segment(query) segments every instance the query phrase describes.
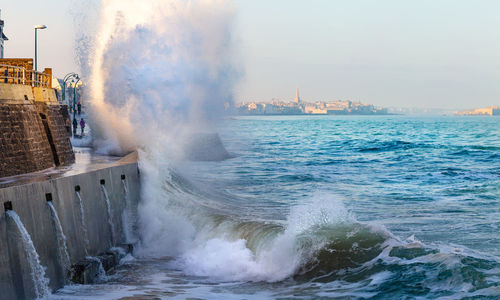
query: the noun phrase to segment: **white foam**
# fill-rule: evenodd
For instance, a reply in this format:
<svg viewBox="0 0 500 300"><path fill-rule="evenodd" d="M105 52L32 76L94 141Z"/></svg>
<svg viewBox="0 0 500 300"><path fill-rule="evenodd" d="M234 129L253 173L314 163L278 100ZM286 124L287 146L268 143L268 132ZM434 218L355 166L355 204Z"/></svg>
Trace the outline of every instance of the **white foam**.
<svg viewBox="0 0 500 300"><path fill-rule="evenodd" d="M256 249L251 250L232 221L226 221L215 226L210 225L213 221L199 213L196 218L205 218L204 221L193 224L188 216L195 214L199 207L183 207L181 211L176 205L168 206L169 198L173 195L161 194L150 195L162 185L156 185L154 179L145 174L146 181L152 181L146 184L144 203L140 209L142 217L147 216L142 222L143 243L139 251L142 255L171 256L176 257L176 265L189 275L206 276L219 281L280 281L294 274L301 265L317 250L323 246L323 241L319 240L305 248L301 247L298 239L301 235L317 227L332 225L354 220L341 202L331 195L323 194L316 195L304 203L293 208L290 213L285 226L285 230L271 238L259 240ZM147 173L149 168L145 167L142 171ZM155 171L151 171L155 175L160 175ZM148 165L145 161L143 165Z"/></svg>

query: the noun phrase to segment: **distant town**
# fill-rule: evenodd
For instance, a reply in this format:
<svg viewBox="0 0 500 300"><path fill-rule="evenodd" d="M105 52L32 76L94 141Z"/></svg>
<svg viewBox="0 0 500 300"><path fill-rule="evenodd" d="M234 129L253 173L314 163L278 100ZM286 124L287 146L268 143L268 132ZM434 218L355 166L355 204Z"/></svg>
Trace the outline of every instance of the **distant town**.
<svg viewBox="0 0 500 300"><path fill-rule="evenodd" d="M251 101L239 103L235 106L239 115L301 115L305 114L310 115L386 115L390 114L386 108L377 107L373 105L347 100L323 101L319 101L312 103L302 101L299 95L299 89L296 90L296 95L293 101L287 101L273 100L269 102L265 102Z"/></svg>
<svg viewBox="0 0 500 300"><path fill-rule="evenodd" d="M459 111L440 109L408 108L401 108L395 107L383 108L357 101L345 100L307 102L302 100L299 95L299 91L297 88L295 99L286 101L274 99L270 101L246 101L235 104L236 113L240 115L445 115L468 116L500 116L500 107L494 106Z"/></svg>
<svg viewBox="0 0 500 300"><path fill-rule="evenodd" d="M500 116L500 107L496 107L492 106L491 107L466 110L460 111L455 113L455 115L462 116Z"/></svg>

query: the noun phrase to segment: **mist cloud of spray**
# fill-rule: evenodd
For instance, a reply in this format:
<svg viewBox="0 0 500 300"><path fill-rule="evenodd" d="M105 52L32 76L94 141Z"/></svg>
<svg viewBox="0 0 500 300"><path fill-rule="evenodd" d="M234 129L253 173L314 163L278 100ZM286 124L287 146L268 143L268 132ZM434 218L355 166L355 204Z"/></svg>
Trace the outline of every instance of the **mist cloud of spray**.
<svg viewBox="0 0 500 300"><path fill-rule="evenodd" d="M206 128L224 112L225 105L232 102L232 93L236 75L232 43L232 26L235 10L227 1L215 0L211 1L205 0L184 1L164 0L135 1L130 0L104 0L99 4L100 15L92 49L85 52L90 57L89 92L89 100L92 109L93 123L98 125L95 143L99 151L107 153L123 153L147 144L158 138L176 140L186 131L199 131Z"/></svg>

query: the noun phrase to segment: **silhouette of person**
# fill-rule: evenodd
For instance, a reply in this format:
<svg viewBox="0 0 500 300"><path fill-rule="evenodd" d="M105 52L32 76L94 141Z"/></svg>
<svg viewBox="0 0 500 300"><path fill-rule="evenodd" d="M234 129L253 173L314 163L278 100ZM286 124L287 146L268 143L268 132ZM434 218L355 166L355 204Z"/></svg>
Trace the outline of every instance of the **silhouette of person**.
<svg viewBox="0 0 500 300"><path fill-rule="evenodd" d="M77 129L78 125L78 123L76 119L77 118L74 118L72 123L73 125L73 135L76 136Z"/></svg>
<svg viewBox="0 0 500 300"><path fill-rule="evenodd" d="M85 125L86 124L83 118L82 117L80 123L81 131L81 135L83 136Z"/></svg>

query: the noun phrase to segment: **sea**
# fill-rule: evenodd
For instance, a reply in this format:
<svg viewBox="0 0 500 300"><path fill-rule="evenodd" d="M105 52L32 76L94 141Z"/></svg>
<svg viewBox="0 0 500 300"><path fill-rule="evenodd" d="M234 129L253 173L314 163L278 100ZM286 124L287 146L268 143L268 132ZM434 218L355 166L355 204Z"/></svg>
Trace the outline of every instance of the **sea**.
<svg viewBox="0 0 500 300"><path fill-rule="evenodd" d="M68 285L51 295L55 299L500 299L500 117L420 116L250 116L229 118L218 124L217 131L231 157L221 161L174 161L169 159L168 149L142 147L139 151L142 189L134 240L136 244L133 255L126 256L116 270L93 285Z"/></svg>

